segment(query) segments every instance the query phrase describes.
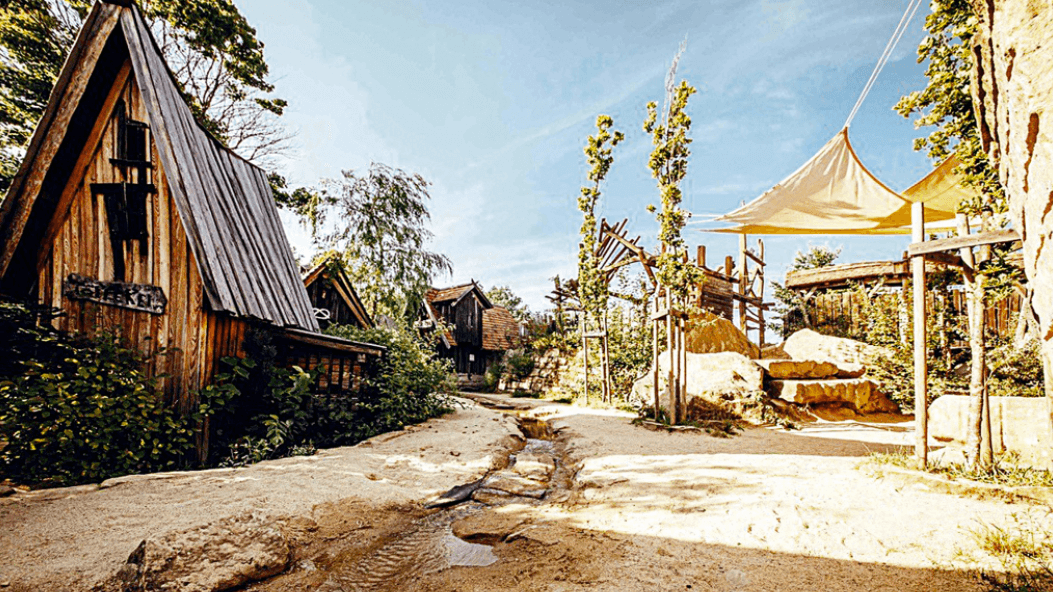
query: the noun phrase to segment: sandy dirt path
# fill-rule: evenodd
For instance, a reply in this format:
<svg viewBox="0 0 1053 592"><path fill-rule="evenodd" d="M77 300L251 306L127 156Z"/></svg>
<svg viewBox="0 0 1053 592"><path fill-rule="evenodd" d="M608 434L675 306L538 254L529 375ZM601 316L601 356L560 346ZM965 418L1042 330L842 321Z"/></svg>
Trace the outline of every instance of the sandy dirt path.
<svg viewBox="0 0 1053 592"><path fill-rule="evenodd" d="M234 471L209 471L130 479L104 490L27 495L0 506L0 581L14 590L76 590L113 573L143 538L248 512L310 518L311 528L298 538L291 570L246 588L255 592L394 590L486 590L529 591L594 590L703 590L726 591L807 590L979 590L973 570L996 565L977 550L969 532L982 524L1004 525L1022 514L1044 529L1053 526L1047 506L942 493L923 483L873 476L857 467L870 451L897 449L913 441L909 424L900 421L870 424L846 420L808 424L799 432L754 428L725 440L700 433L660 433L631 425L629 415L492 396L478 398L506 412L470 407L424 425L311 457L273 461ZM473 502L448 510L425 510L424 503L455 485L471 482L520 453L516 421L506 411L545 418L556 433L548 449L559 461L543 500L513 499L489 505ZM475 566L450 566L453 558Z"/></svg>
<svg viewBox="0 0 1053 592"><path fill-rule="evenodd" d="M498 562L488 567L454 567L414 575L411 589L395 576L346 583L317 574L305 579L291 574L253 589L274 592L311 588L330 590L493 590L528 591L597 590L710 590L719 591L816 590L980 590L974 570L998 565L978 550L970 532L982 524L1004 525L1023 514L1043 528L1051 527L1050 510L1042 505L953 495L932 490L927 484L872 476L857 467L869 452L894 450L912 443L913 434L908 423L819 422L794 432L757 428L724 440L703 434L654 432L631 425L628 414L542 406L531 413L550 419L562 444L563 462L573 468L571 489L540 501L479 508L453 527L480 542L493 543ZM342 550L345 560L377 559L376 550L420 523L409 521L372 538L364 551L350 544ZM341 568L339 559L325 563L337 574Z"/></svg>
<svg viewBox="0 0 1053 592"><path fill-rule="evenodd" d="M310 516L315 508L341 502L358 513L416 505L460 483L478 478L503 459L520 434L514 419L465 401L466 407L444 417L397 432L386 434L352 447L324 450L313 456L267 461L243 469L213 470L128 477L107 482L108 487L89 486L57 490L43 490L0 500L0 585L6 590L61 591L85 589L114 573L143 539L250 513L263 517Z"/></svg>

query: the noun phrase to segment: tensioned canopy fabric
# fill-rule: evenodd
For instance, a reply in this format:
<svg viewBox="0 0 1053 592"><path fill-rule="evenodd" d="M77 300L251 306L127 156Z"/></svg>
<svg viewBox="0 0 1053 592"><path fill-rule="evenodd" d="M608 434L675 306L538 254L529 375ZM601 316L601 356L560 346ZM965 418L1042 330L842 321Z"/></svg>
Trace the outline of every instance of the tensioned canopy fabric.
<svg viewBox="0 0 1053 592"><path fill-rule="evenodd" d="M798 170L755 200L715 220L736 225L712 231L741 234L910 234L911 203L921 202L926 205L926 223L953 220L959 203L964 198L972 195L971 190L962 186L960 177L954 173L958 163L953 156L902 194L892 191L872 174L861 162L852 147L846 127L823 146L821 150Z"/></svg>

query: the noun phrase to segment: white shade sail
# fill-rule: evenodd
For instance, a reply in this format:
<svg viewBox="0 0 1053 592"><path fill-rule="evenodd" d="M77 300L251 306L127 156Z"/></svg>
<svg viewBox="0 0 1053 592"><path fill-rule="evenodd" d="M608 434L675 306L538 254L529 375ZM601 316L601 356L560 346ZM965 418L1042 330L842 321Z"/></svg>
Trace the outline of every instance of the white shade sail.
<svg viewBox="0 0 1053 592"><path fill-rule="evenodd" d="M736 225L713 231L743 234L910 234L911 203L926 203L926 222L935 222L954 219L958 203L973 191L962 186L960 177L953 172L958 162L953 156L901 195L888 188L864 166L852 148L846 127L825 144L817 154L791 175L755 200L715 220Z"/></svg>

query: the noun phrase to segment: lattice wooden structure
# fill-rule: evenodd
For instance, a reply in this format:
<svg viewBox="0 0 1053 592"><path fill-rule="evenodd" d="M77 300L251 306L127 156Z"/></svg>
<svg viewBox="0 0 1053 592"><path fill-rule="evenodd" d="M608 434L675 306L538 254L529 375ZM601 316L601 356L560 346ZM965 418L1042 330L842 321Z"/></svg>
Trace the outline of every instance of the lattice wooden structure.
<svg viewBox="0 0 1053 592"><path fill-rule="evenodd" d="M628 218L612 226L604 218L600 225L600 238L596 253L602 275L608 286L621 269L639 263L650 281L653 306L650 319L653 324L654 409L657 417L659 406L658 354L661 325L665 324L667 347L671 357L667 380L670 387L673 424L681 419L686 396L686 332L687 312L677 309L656 275L657 258L639 245L640 236L630 239L627 230ZM701 270L704 280L697 285L690 297L697 306L733 322L737 319L742 333L756 332L758 344L764 344L764 313L768 306L763 301L765 283L764 243L758 239L757 250L749 249L745 237L741 239L738 265L732 256L726 257L722 266L714 269L706 267L706 247L697 247L695 266ZM588 339L601 339L603 353L604 401L611 399L608 372L609 367L606 322L604 317L600 331L587 332L582 323L582 340L585 358L585 386L588 393ZM562 285L558 285L547 298L561 309L581 310L577 294L577 280L571 280ZM632 295L609 292L611 296L639 304L643 299Z"/></svg>

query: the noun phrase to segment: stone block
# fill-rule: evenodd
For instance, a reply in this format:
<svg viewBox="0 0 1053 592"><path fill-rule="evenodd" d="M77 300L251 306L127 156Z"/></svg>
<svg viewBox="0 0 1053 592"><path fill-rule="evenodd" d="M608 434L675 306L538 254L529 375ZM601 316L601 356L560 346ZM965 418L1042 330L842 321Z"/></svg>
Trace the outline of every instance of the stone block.
<svg viewBox="0 0 1053 592"><path fill-rule="evenodd" d="M797 404L839 404L848 406L860 413L883 412L893 412L897 410L896 406L881 393L872 381L856 379L800 380L772 380L769 384L769 392L773 397Z"/></svg>
<svg viewBox="0 0 1053 592"><path fill-rule="evenodd" d="M792 360L826 361L835 364L839 368L838 378L855 378L863 376L867 366L877 357L891 355L886 349L850 339L825 335L806 329L794 333L782 344L782 348Z"/></svg>
<svg viewBox="0 0 1053 592"><path fill-rule="evenodd" d="M1050 466L1053 437L1051 430L1049 403L1045 397L996 397L990 397L992 443L995 454L1007 451L1017 452L1023 463L1032 466L1046 468ZM961 395L943 395L930 404L928 416L930 437L946 442L965 444L968 435L970 397Z"/></svg>
<svg viewBox="0 0 1053 592"><path fill-rule="evenodd" d="M832 378L838 375L839 369L834 363L825 361L796 360L763 359L756 361L765 371L769 378L776 379L815 379Z"/></svg>

